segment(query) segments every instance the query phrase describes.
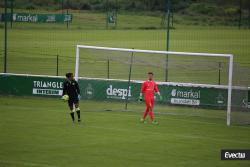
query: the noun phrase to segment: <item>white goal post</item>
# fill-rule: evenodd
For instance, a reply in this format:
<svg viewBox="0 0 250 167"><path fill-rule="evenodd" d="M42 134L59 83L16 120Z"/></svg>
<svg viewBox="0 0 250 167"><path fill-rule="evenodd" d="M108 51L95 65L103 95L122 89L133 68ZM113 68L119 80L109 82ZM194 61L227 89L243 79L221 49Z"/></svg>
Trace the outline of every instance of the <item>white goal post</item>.
<svg viewBox="0 0 250 167"><path fill-rule="evenodd" d="M114 51L124 52L133 53L144 53L153 54L166 55L185 56L191 56L210 57L223 57L228 59L229 60L228 63L228 84L227 86L228 90L227 109L227 125L230 126L231 118L231 113L232 93L232 89L233 69L233 57L235 57L231 54L220 54L202 53L182 52L162 51L149 50L131 49L121 48L101 47L97 46L81 45L77 45L76 48L76 55L75 74L75 79L78 80L79 76L79 65L80 53L80 49L91 49L95 50Z"/></svg>

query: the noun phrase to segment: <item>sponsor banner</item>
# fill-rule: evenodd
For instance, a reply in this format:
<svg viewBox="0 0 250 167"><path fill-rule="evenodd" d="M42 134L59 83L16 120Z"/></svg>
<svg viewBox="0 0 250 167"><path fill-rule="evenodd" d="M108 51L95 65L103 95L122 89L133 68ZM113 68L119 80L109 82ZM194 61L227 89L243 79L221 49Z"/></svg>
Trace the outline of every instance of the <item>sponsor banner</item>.
<svg viewBox="0 0 250 167"><path fill-rule="evenodd" d="M111 98L112 100L112 98L117 99L123 99L123 100L127 98L127 95L130 99L131 95L131 86L129 86L129 89L117 88L113 88L113 86L111 83L108 88L107 87L106 92L107 98Z"/></svg>
<svg viewBox="0 0 250 167"><path fill-rule="evenodd" d="M33 88L33 94L36 95L56 95L54 96L58 95L62 95L63 91L62 90L48 89L39 89Z"/></svg>
<svg viewBox="0 0 250 167"><path fill-rule="evenodd" d="M227 90L225 89L208 88L194 87L188 86L190 87L185 87L166 85L158 84L158 87L163 97L163 102L160 103L176 105L182 105L210 107L214 107L222 109L226 107L227 103ZM127 81L115 80L104 80L84 79L80 79L79 84L81 88L83 93L82 95L83 99L106 100L125 100L128 94L128 99L132 101L137 101L140 92L141 84L137 82L132 82L128 90L128 85ZM156 101L159 100L155 97Z"/></svg>
<svg viewBox="0 0 250 167"><path fill-rule="evenodd" d="M187 89L173 88L171 91L171 98L170 103L173 104L188 105L195 106L199 106L200 104L201 95L201 91L199 90Z"/></svg>
<svg viewBox="0 0 250 167"><path fill-rule="evenodd" d="M7 17L7 21L20 22L37 23L53 23L62 22L60 23L67 22L72 22L72 14L40 14L22 13L13 13L12 17L10 12L9 14L8 12L6 19ZM5 14L2 14L2 21L6 20L5 19Z"/></svg>
<svg viewBox="0 0 250 167"><path fill-rule="evenodd" d="M0 90L0 95L7 95L28 96L60 96L62 95L63 83L64 79L63 78L51 77L35 76L15 75L10 75L6 74L8 75L0 75L0 81L1 85Z"/></svg>
<svg viewBox="0 0 250 167"><path fill-rule="evenodd" d="M238 149L240 150L233 149L235 150L221 150L221 160L250 160L250 148L249 150L243 149Z"/></svg>
<svg viewBox="0 0 250 167"><path fill-rule="evenodd" d="M53 81L41 79L39 80L34 80L33 83L33 89L32 93L35 95L46 95L61 96L63 92L62 90L63 88L63 82L61 81Z"/></svg>
<svg viewBox="0 0 250 167"><path fill-rule="evenodd" d="M175 98L171 98L171 104L179 104L184 105L199 106L200 104L200 100L188 99Z"/></svg>
<svg viewBox="0 0 250 167"><path fill-rule="evenodd" d="M103 100L126 100L127 96L129 100L135 100L138 95L138 91L140 91L139 84L136 84L132 83L128 88L128 84L129 83L120 81L112 80L113 81L108 80L104 80L84 79L80 79L79 82L80 87L81 91L81 95L83 99Z"/></svg>
<svg viewBox="0 0 250 167"><path fill-rule="evenodd" d="M164 100L159 103L171 105L183 105L192 106L213 108L220 109L225 109L227 105L227 89L223 88L216 88L211 86L209 87L193 85L183 86L183 83L181 86L174 84L158 83L158 87ZM64 77L53 77L49 76L29 75L6 74L0 74L0 83L5 86L0 86L0 95L34 96L42 96L59 97L62 95L63 83L65 79ZM128 82L124 80L108 80L102 79L80 78L79 83L82 99L96 100L105 101L109 101L116 100L123 101L127 98L131 101L137 101L140 91L142 81L132 81L128 88ZM242 100L241 97L245 97L240 95L237 99L234 100L234 105L242 106L242 101L244 101L245 107L247 103L245 99ZM156 96L156 102L159 102ZM248 108L250 103L248 102Z"/></svg>

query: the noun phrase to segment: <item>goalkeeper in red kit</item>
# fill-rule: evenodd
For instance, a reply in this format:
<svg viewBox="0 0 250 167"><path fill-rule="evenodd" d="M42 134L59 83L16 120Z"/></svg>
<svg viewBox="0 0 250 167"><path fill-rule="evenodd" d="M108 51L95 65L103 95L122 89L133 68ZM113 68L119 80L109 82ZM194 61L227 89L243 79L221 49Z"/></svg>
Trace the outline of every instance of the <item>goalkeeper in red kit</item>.
<svg viewBox="0 0 250 167"><path fill-rule="evenodd" d="M153 72L148 72L148 80L143 82L142 87L141 85L141 90L139 98L140 101L142 101L142 95L144 95L144 99L145 101L146 107L145 111L143 115L143 118L141 118L141 122L145 122L145 120L148 114L149 114L150 117L153 124L159 124L157 123L159 122L155 121L153 112L154 102L154 93L158 93L156 94L158 95L160 100L162 100L162 96L161 96L158 88L155 81L153 79Z"/></svg>

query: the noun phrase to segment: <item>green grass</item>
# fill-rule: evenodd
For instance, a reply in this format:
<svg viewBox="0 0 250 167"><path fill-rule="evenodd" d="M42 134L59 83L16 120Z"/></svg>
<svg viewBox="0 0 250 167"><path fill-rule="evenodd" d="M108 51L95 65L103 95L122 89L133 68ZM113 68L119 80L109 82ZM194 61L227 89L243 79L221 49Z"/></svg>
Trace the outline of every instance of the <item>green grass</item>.
<svg viewBox="0 0 250 167"><path fill-rule="evenodd" d="M128 12L120 13L119 17L117 30L105 30L105 14L98 12L76 11L72 11L74 16L73 22L67 31L65 24L45 24L15 23L13 29L9 29L8 48L8 72L19 73L54 75L56 74L56 55L59 55L59 75L63 75L69 71L74 71L75 63L75 52L77 44L82 44L103 46L129 48L156 50L166 50L166 31L160 27L161 18L159 13L155 14ZM219 53L229 53L235 55L235 62L245 67L250 68L250 31L245 29L239 30L235 27L205 26L189 26L182 17L177 16L177 24L175 24L175 29L170 31L170 51L198 52ZM207 59L198 59L190 58L187 60L183 58L177 58L174 56L169 56L169 81L178 82L188 82L217 84L218 76L218 61L224 62L225 60L212 59L213 64ZM82 50L81 54L80 75L88 77L107 77L107 65L106 58L109 54L99 53L99 56L87 55ZM153 71L157 74L156 79L163 82L165 73L164 67L165 57L160 57L157 61L153 59L151 63L162 67L154 67L146 64L143 66L134 65L132 73L132 79L144 79L145 71ZM111 62L110 73L111 78L127 79L128 75L128 65L123 63ZM17 9L16 12L49 13L58 12L60 11L47 11L43 10L27 11ZM227 69L225 65L222 72L222 82L224 85L227 81ZM3 69L3 49L0 49L0 69ZM144 30L139 28L156 26L157 30ZM246 76L241 76L246 78L250 81L250 76L248 72L245 72ZM4 31L0 31L0 38L4 39ZM240 76L245 73L241 73L235 74ZM1 40L0 45L3 46L3 40ZM121 58L117 55L117 59Z"/></svg>
<svg viewBox="0 0 250 167"><path fill-rule="evenodd" d="M250 165L250 161L220 161L220 150L227 148L250 148L250 130L249 126L235 126L227 127L225 120L225 112L217 110L208 110L176 107L156 106L155 110L156 114L156 118L160 123L157 127L150 124L140 124L139 120L145 105L129 104L129 110L137 112L121 112L124 105L123 103L111 103L87 101L81 102L82 116L83 122L74 124L71 122L66 104L56 99L11 97L0 97L0 166L7 167L27 167L32 166L47 167L51 166L64 167L101 166L103 167L114 166L118 167L127 166L135 167L140 166L148 167L153 166L157 167L170 166L184 166L188 167L201 166L208 167L212 166L225 167L237 166L246 167ZM109 107L114 111L103 111Z"/></svg>
<svg viewBox="0 0 250 167"><path fill-rule="evenodd" d="M165 50L165 40L166 32L163 30L62 30L14 29L9 31L8 72L55 75L56 71L56 55L59 55L59 75L63 75L68 71L74 71L75 61L75 49L77 44L83 44L114 47ZM171 31L170 44L170 50L175 51L200 52L219 53L231 53L235 55L235 61L245 67L250 67L249 45L250 31L246 30L226 29L211 29L180 28ZM169 77L170 81L180 82L217 83L218 71L218 60L212 58L213 64L206 63L209 59L203 59L203 68L197 70L198 59L192 58L189 64L182 58L169 57L170 62ZM99 54L99 60L93 56L87 59L82 49L81 55L82 59L87 61L81 63L81 76L96 77L107 77L106 73L107 65L106 60L99 64L95 61L105 60L106 56L102 53ZM145 71L152 70L158 73L158 80L163 80L164 72L163 68L156 69L149 66L144 66L140 71L135 67L137 71L133 71L136 75L132 75L133 79L143 79ZM111 78L128 78L127 68L122 69L120 64L111 66ZM0 69L3 69L3 51L0 57ZM3 31L0 31L0 38L3 38ZM165 62L164 56L162 59L161 64ZM226 81L226 72L223 80ZM94 63L88 63L92 59ZM151 62L157 65L156 61ZM201 71L207 71L207 74Z"/></svg>
<svg viewBox="0 0 250 167"><path fill-rule="evenodd" d="M250 166L249 161L220 161L220 150L226 148L250 148L250 126L226 126L226 113L222 111L155 105L156 118L161 124L157 126L140 124L139 120L145 105L129 104L129 109L133 112L121 112L124 107L124 103L114 103L85 101L81 102L83 122L79 124L72 124L70 120L67 105L56 99L12 97L6 97L0 96L0 166L7 167L28 167L33 166L48 167L53 166L62 167L121 166L151 166L188 166L224 166L228 167L239 166ZM160 28L160 18L155 16L148 16L128 13L119 15L118 30L105 30L105 16L101 13L75 12L73 22L67 31L65 24L15 24L13 29L9 30L8 57L8 72L21 73L56 75L56 55L59 55L59 75L63 75L69 71L74 71L75 61L75 48L77 44L83 44L116 47L161 50L165 50L166 42L166 31ZM234 27L214 27L188 26L184 25L185 19L177 17L176 29L171 30L170 43L170 50L177 51L221 53L231 53L235 55L235 61L245 67L250 68L250 30L239 30ZM224 60L213 59L216 63L211 64L211 60L206 59L180 58L169 56L170 63L169 80L177 82L217 83L217 63ZM80 75L88 77L106 77L107 64L106 57L111 53L87 54L82 51L81 58ZM111 78L128 79L128 64L125 64L130 55L118 55L115 61L111 61L110 74ZM137 61L132 70L132 79L145 79L146 71L154 71L156 80L164 80L164 71L162 67L154 67L147 64L141 66ZM155 65L163 65L165 58L151 57L142 58L148 63L152 61ZM0 70L3 70L3 49L0 49ZM238 79L246 74L250 82L250 75L246 72L236 74ZM226 71L222 70L222 82L226 82ZM141 30L152 26L156 27L156 30ZM0 30L0 39L4 38L3 29ZM3 46L3 40L0 40L0 45ZM112 111L103 111L106 109L112 109ZM42 10L37 12L48 13ZM4 27L1 22L0 27Z"/></svg>

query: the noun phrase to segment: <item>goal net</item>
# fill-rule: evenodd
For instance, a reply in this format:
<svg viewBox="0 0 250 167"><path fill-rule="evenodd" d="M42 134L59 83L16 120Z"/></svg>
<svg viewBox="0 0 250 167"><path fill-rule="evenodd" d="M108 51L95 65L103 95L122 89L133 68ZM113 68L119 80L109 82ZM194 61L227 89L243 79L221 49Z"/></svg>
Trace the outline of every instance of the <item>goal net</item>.
<svg viewBox="0 0 250 167"><path fill-rule="evenodd" d="M229 54L193 53L185 52L173 52L146 50L117 48L104 47L81 45L77 45L76 53L75 77L79 82L83 99L94 103L93 111L101 110L124 111L122 110L143 112L143 105L137 102L140 91L140 87L143 81L147 80L147 73L152 71L163 98L162 102L156 96L155 102L160 105L155 105L155 113L162 114L170 114L194 117L199 116L207 120L220 121L226 121L227 125L234 124L246 124L250 123L250 114L248 106L248 71L233 63L233 55Z"/></svg>

